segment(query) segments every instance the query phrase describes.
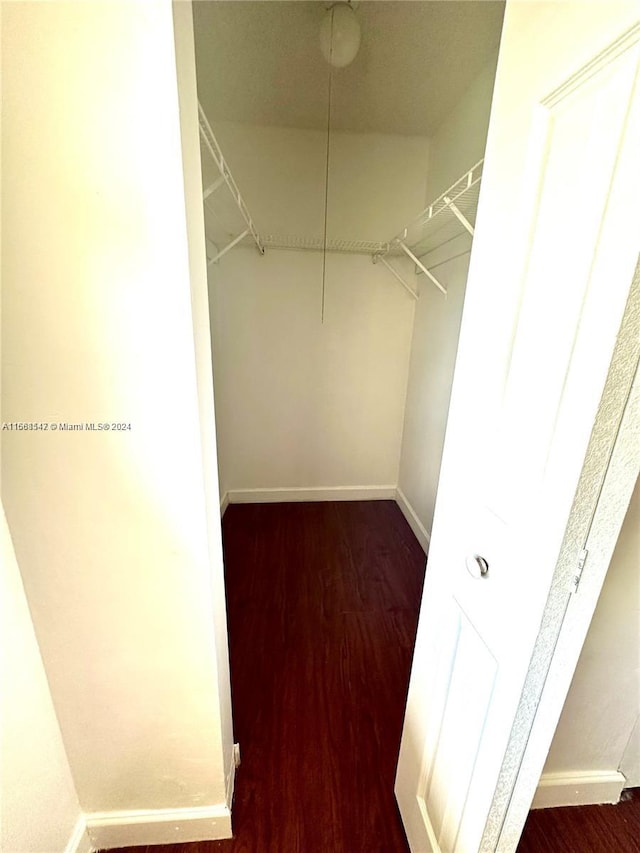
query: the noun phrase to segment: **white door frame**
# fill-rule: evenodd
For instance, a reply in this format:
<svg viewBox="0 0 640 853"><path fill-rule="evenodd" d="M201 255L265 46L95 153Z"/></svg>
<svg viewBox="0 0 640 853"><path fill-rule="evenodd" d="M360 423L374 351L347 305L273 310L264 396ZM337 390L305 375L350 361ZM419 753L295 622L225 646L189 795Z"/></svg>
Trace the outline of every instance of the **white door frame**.
<svg viewBox="0 0 640 853"><path fill-rule="evenodd" d="M640 469L640 262L630 286L626 308L590 440L585 461L528 672L483 836L480 853L513 851L521 834L572 679ZM587 562L576 593L567 594L567 581L576 573L578 556L585 546L588 551Z"/></svg>

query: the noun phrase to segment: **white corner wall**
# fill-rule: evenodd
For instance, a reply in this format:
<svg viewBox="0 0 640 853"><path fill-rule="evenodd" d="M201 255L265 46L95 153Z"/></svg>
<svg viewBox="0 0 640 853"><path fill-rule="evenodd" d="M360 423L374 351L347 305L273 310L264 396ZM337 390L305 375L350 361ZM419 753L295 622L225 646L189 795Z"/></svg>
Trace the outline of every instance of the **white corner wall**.
<svg viewBox="0 0 640 853"><path fill-rule="evenodd" d="M2 410L4 422L131 424L125 431L3 431L3 501L72 776L93 844L104 847L229 836L230 830L226 742L230 737L228 678L219 670L227 651L216 648L220 633L222 563L218 535L208 536L206 494L215 484L215 448L203 449L203 430L213 431L212 410L197 395L203 348L196 340L207 323L193 314L202 303L189 261L188 226L179 113L174 32L171 4L57 3L2 4L3 200L2 237Z"/></svg>
<svg viewBox="0 0 640 853"><path fill-rule="evenodd" d="M640 710L640 480L635 488L552 743L534 805L547 807L579 803L583 804L616 800L625 782L618 772L621 768L629 784L640 785L640 755L635 750L632 735Z"/></svg>
<svg viewBox="0 0 640 853"><path fill-rule="evenodd" d="M270 250L262 258L253 249L235 249L209 270L221 489L232 501L395 497L399 459L414 302L382 265L373 265L369 256L327 254L324 324L321 319L322 253ZM321 132L214 122L214 128L260 232L322 238L326 135ZM423 208L428 145L424 138L336 132L332 137L329 209L329 239L387 240ZM399 261L410 283L416 281L410 266Z"/></svg>
<svg viewBox="0 0 640 853"><path fill-rule="evenodd" d="M88 839L51 699L5 517L2 510L0 521L1 549L0 553L1 585L0 598L2 642L2 697L0 757L2 769L1 780L1 849L7 853L42 853L46 851L67 851L71 853L89 853L91 846Z"/></svg>
<svg viewBox="0 0 640 853"><path fill-rule="evenodd" d="M423 275L417 277L420 296L416 306L410 361L398 486L400 506L421 544L427 549L432 525L465 290L471 241L466 235L453 244L435 251L426 258L427 266L432 266L447 290L446 297ZM496 59L486 67L467 91L430 142L427 203L442 193L484 155L497 57L496 46Z"/></svg>

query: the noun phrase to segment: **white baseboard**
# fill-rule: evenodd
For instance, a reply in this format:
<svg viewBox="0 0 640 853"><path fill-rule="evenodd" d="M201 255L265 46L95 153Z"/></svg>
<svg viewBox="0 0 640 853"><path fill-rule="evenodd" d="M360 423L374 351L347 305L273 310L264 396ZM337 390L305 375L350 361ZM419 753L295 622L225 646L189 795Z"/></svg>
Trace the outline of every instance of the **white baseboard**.
<svg viewBox="0 0 640 853"><path fill-rule="evenodd" d="M399 486L396 490L396 501L404 516L426 554L428 551L430 540L430 534L422 524L415 511Z"/></svg>
<svg viewBox="0 0 640 853"><path fill-rule="evenodd" d="M345 486L317 488L311 487L251 489L233 489L225 492L221 501L221 517L229 504L334 501L382 500L395 499L402 512L423 549L427 553L430 540L430 534L423 525L410 503L400 488L392 485L382 485L378 486Z"/></svg>
<svg viewBox="0 0 640 853"><path fill-rule="evenodd" d="M623 774L617 771L603 771L599 772L552 773L542 775L531 807L535 809L577 805L592 805L608 803L617 803L625 784L625 778Z"/></svg>
<svg viewBox="0 0 640 853"><path fill-rule="evenodd" d="M227 494L229 503L263 503L331 501L347 501L396 499L396 487L391 485L381 486L349 486L310 488L278 488L229 490Z"/></svg>
<svg viewBox="0 0 640 853"><path fill-rule="evenodd" d="M95 850L132 846L155 845L230 838L232 834L231 825L231 813L226 803L220 805L169 810L127 811L89 814L85 816L88 834Z"/></svg>
<svg viewBox="0 0 640 853"><path fill-rule="evenodd" d="M88 836L86 824L84 816L78 817L78 819L63 853L93 853L94 849Z"/></svg>

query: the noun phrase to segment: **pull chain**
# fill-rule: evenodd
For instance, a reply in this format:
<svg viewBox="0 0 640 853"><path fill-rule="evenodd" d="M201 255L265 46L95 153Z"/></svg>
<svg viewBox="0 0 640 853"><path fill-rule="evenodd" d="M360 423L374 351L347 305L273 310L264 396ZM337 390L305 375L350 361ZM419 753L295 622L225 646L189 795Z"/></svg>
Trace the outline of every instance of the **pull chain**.
<svg viewBox="0 0 640 853"><path fill-rule="evenodd" d="M323 248L322 283L321 308L321 323L324 324L325 298L326 263L327 245L328 204L329 186L330 148L331 111L332 91L332 67L330 62L329 69L327 123L326 144L325 192L324 207L324 225ZM331 10L331 54L333 49L333 10Z"/></svg>

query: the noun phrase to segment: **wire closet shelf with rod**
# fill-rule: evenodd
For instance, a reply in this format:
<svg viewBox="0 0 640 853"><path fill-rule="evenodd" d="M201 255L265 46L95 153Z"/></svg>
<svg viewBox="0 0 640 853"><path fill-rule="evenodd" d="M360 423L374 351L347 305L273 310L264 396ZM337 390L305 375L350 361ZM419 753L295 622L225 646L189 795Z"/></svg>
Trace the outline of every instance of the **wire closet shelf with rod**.
<svg viewBox="0 0 640 853"><path fill-rule="evenodd" d="M414 265L416 274L423 274L446 296L446 289L429 264L429 256L438 249L454 244L463 234L473 236L482 175L483 159L474 165L387 242L359 240L324 239L310 236L260 233L240 192L203 108L199 103L199 123L204 181L203 198L208 265L217 264L233 247L254 245L262 256L266 249L345 253L371 256L373 263L381 263L415 300L419 295L393 263L394 258L408 257Z"/></svg>

